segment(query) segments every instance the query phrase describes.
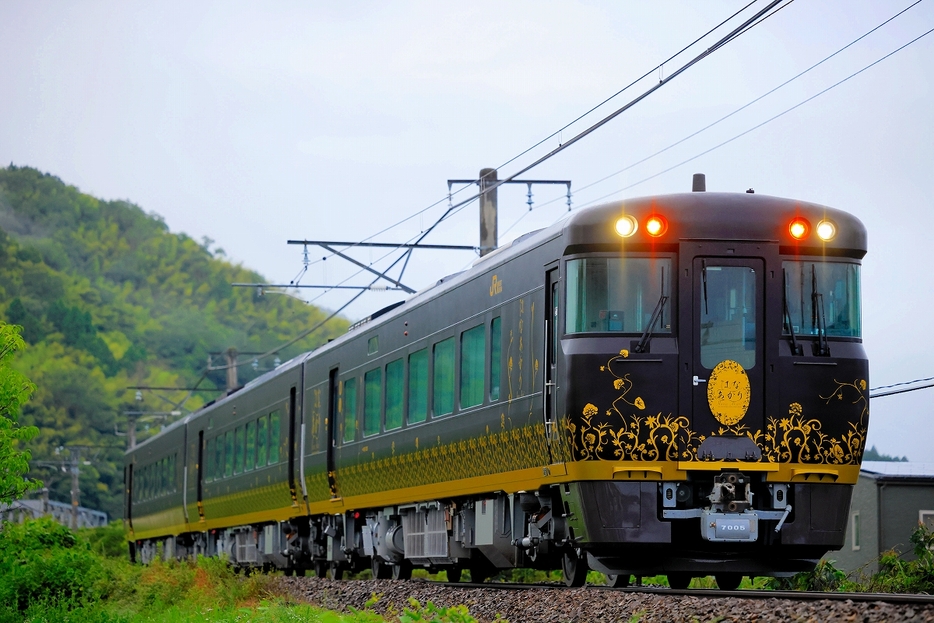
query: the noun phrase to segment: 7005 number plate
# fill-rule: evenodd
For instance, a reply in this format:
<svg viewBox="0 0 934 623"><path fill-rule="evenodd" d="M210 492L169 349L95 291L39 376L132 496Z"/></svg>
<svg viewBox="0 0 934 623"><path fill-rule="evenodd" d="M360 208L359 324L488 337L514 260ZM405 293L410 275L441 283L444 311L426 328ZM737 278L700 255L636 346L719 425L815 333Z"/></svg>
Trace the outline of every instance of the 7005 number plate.
<svg viewBox="0 0 934 623"><path fill-rule="evenodd" d="M701 516L701 534L704 539L713 542L755 542L758 537L758 516L753 512L734 514L720 513L705 511Z"/></svg>

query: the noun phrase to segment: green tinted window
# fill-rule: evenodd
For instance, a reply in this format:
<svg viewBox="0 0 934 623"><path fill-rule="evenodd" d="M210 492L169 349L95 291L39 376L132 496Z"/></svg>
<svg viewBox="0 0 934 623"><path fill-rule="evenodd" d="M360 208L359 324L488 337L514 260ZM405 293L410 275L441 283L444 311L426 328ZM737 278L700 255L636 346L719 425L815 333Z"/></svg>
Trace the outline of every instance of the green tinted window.
<svg viewBox="0 0 934 623"><path fill-rule="evenodd" d="M244 465L245 443L244 427L237 427L235 431L235 460L234 473L238 474L243 472Z"/></svg>
<svg viewBox="0 0 934 623"><path fill-rule="evenodd" d="M641 333L648 327L653 313L663 296L671 297L671 260L667 258L602 257L571 260L567 262L567 288L566 333L594 332ZM671 332L672 314L670 300L668 305L663 306L653 332L657 334Z"/></svg>
<svg viewBox="0 0 934 623"><path fill-rule="evenodd" d="M279 462L280 448L280 415L278 410L271 413L269 417L269 464L275 464Z"/></svg>
<svg viewBox="0 0 934 623"><path fill-rule="evenodd" d="M363 424L364 432L364 436L374 435L380 432L380 405L382 390L382 370L378 368L366 373L364 377L364 420Z"/></svg>
<svg viewBox="0 0 934 623"><path fill-rule="evenodd" d="M246 448L245 463L244 467L245 471L250 471L256 466L256 445L255 422L251 421L246 424Z"/></svg>
<svg viewBox="0 0 934 623"><path fill-rule="evenodd" d="M499 399L500 395L501 369L501 318L497 317L492 320L491 327L491 343L490 366L490 399L495 401Z"/></svg>
<svg viewBox="0 0 934 623"><path fill-rule="evenodd" d="M386 430L396 429L402 427L403 415L404 379L404 363L402 359L398 359L386 365L386 422L385 426Z"/></svg>
<svg viewBox="0 0 934 623"><path fill-rule="evenodd" d="M433 388L432 413L436 416L449 414L453 412L454 404L454 387L455 345L453 337L436 344L433 349Z"/></svg>
<svg viewBox="0 0 934 623"><path fill-rule="evenodd" d="M407 422L412 423L424 422L427 416L428 404L428 354L427 349L422 349L409 355L408 360L409 371Z"/></svg>
<svg viewBox="0 0 934 623"><path fill-rule="evenodd" d="M860 268L858 264L819 260L807 261L783 261L785 306L783 334L790 335L792 327L796 335L816 335L822 331L829 337L861 337L861 323Z"/></svg>
<svg viewBox="0 0 934 623"><path fill-rule="evenodd" d="M224 467L224 443L223 436L218 436L215 440L215 455L214 470L215 480L219 480L223 477Z"/></svg>
<svg viewBox="0 0 934 623"><path fill-rule="evenodd" d="M340 409L343 419L343 442L350 442L354 441L356 437L356 416L357 412L356 401L357 394L356 387L356 378L344 380Z"/></svg>
<svg viewBox="0 0 934 623"><path fill-rule="evenodd" d="M481 404L483 400L484 385L485 337L485 325L479 325L461 333L460 374L460 408L472 407Z"/></svg>
<svg viewBox="0 0 934 623"><path fill-rule="evenodd" d="M227 431L225 437L225 476L230 476L233 474L234 466L234 431Z"/></svg>
<svg viewBox="0 0 934 623"><path fill-rule="evenodd" d="M256 464L258 468L266 465L267 459L268 438L267 431L267 417L263 416L257 420L257 445L256 443L257 451Z"/></svg>

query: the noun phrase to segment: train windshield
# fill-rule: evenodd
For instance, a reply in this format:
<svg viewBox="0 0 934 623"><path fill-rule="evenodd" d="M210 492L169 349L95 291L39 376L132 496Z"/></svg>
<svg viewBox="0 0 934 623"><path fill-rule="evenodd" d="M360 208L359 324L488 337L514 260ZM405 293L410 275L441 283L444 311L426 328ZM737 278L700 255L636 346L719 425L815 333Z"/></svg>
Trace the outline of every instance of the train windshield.
<svg viewBox="0 0 934 623"><path fill-rule="evenodd" d="M783 333L790 336L789 319L795 335L818 335L819 327L823 327L828 337L861 337L861 320L859 264L817 260L813 261L783 261L785 300L787 307L783 324Z"/></svg>
<svg viewBox="0 0 934 623"><path fill-rule="evenodd" d="M670 303L671 271L671 259L665 258L612 257L597 257L569 260L567 264L567 294L566 333L612 332L621 333L642 333L649 325L652 315L662 296L669 297L669 304L662 306L661 314L653 329L654 334L671 333L671 307Z"/></svg>

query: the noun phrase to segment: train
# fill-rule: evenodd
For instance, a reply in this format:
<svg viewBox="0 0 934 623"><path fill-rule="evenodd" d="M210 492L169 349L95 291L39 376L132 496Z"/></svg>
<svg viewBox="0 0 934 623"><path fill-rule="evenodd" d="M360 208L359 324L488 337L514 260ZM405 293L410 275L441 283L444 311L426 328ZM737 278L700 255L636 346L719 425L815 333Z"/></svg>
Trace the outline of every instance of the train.
<svg viewBox="0 0 934 623"><path fill-rule="evenodd" d="M278 366L125 452L125 521L132 560L222 555L238 567L340 578L369 568L375 578L408 579L415 568L447 572L448 581L483 581L508 569L562 570L566 585L581 586L590 570L602 572L611 586L627 586L633 576L665 575L672 588L686 587L693 577L713 575L720 589L734 589L745 576L785 576L812 569L823 555L843 545L851 493L858 476L868 428L868 361L862 340L860 266L867 249L867 230L856 217L839 209L752 192L707 192L702 181L691 192L629 199L574 211L551 227L526 234L477 259L472 265L353 325L345 335Z"/></svg>

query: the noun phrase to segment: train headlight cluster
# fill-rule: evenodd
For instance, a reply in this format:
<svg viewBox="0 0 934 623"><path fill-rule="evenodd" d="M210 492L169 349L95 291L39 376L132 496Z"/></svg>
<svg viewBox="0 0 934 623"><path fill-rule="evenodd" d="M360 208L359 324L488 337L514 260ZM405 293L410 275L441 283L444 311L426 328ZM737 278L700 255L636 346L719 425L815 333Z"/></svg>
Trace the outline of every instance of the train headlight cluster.
<svg viewBox="0 0 934 623"><path fill-rule="evenodd" d="M644 223L644 228L647 234L653 237L659 237L665 234L668 229L668 222L662 215L654 214L648 217ZM615 229L619 237L628 238L634 235L639 229L639 223L635 217L631 215L624 215L615 222Z"/></svg>
<svg viewBox="0 0 934 623"><path fill-rule="evenodd" d="M802 217L795 217L789 224L788 230L790 235L796 240L800 241L805 239L810 234L811 228L809 221ZM821 241L826 242L832 240L836 234L836 226L832 221L825 219L820 221L815 229L817 236Z"/></svg>

